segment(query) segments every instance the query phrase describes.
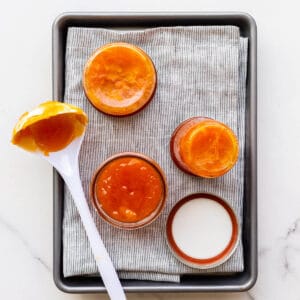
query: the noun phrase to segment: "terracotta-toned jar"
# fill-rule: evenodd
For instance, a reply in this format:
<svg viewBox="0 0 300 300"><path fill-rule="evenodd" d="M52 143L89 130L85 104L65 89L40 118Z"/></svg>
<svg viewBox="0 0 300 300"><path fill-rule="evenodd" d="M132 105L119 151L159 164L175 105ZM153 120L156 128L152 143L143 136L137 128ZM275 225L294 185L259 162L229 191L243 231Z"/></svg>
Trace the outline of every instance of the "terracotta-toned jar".
<svg viewBox="0 0 300 300"><path fill-rule="evenodd" d="M146 106L152 98L155 92L156 86L156 71L153 63L149 56L141 49L137 46L126 43L112 43L103 46L97 50L88 60L85 66L83 76L83 88L88 99L95 108L106 114L116 116L127 116L136 113Z"/></svg>
<svg viewBox="0 0 300 300"><path fill-rule="evenodd" d="M223 175L233 167L237 161L239 152L238 140L236 136L230 128L221 122L205 117L193 117L181 123L175 130L172 135L170 143L170 148L171 156L175 164L183 171L198 176L208 178L215 178Z"/></svg>
<svg viewBox="0 0 300 300"><path fill-rule="evenodd" d="M165 204L167 193L167 186L165 176L159 165L152 159L142 154L133 152L124 152L113 156L104 161L95 173L91 181L90 190L90 195L94 206L101 217L112 225L120 228L129 229L134 229L142 227L151 223L159 216Z"/></svg>

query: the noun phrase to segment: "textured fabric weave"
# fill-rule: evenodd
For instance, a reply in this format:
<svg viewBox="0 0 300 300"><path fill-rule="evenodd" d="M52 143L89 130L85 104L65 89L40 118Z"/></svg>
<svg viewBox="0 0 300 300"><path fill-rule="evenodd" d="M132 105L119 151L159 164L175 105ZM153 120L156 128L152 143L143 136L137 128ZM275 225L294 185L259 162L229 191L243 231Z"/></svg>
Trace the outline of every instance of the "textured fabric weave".
<svg viewBox="0 0 300 300"><path fill-rule="evenodd" d="M132 231L116 229L99 218L90 204L93 216L101 235L121 278L127 278L166 281L180 281L180 275L187 273L215 273L242 272L244 267L242 242L240 242L233 256L221 266L204 271L192 269L179 262L169 251L165 238L165 229L166 219L173 205L184 196L197 192L209 192L221 196L231 204L237 214L242 225L243 202L245 89L247 56L247 39L240 37L239 28L232 26L195 26L191 27L177 27L155 28L139 31L117 31L98 28L69 28L67 37L65 75L65 94L64 101L81 107L89 116L89 123L80 155L80 172L85 194L89 200L89 184L94 171L103 160L116 153L126 151L137 151L145 154L157 161L166 173L169 191L166 207L158 219L147 227ZM81 82L84 65L91 54L100 46L113 42L126 42L134 44L145 50L153 60L157 71L158 85L153 101L143 110L134 116L122 118L107 116L98 112L85 97ZM179 123L193 116L208 116L229 125L238 136L240 145L240 155L236 166L227 174L217 179L202 179L187 175L176 168L169 155L169 146L170 136ZM81 222L68 190L66 188L65 193L63 228L63 268L64 276L97 274L97 269Z"/></svg>

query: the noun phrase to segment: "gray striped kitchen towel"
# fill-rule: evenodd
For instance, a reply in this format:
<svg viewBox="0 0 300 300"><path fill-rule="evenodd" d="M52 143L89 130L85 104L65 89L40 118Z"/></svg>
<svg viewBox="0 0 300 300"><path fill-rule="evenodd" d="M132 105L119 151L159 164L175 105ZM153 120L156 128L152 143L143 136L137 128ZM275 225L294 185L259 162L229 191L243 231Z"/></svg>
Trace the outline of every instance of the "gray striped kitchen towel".
<svg viewBox="0 0 300 300"><path fill-rule="evenodd" d="M157 161L166 173L169 191L166 207L160 217L153 223L145 228L129 231L114 228L101 219L90 206L96 224L121 278L180 282L180 274L193 273L211 273L242 272L244 267L242 242L238 246L233 256L223 265L204 271L193 269L182 264L169 251L165 238L165 229L166 219L173 205L180 199L188 194L202 191L214 193L226 199L233 207L242 224L243 198L245 90L247 55L247 39L241 37L238 26L193 26L191 27L174 27L156 28L134 31L121 31L98 28L68 28L65 63L65 92L64 101L81 107L89 116L89 123L80 155L80 172L85 193L90 205L89 195L89 183L94 172L100 163L114 153L126 151L137 151L145 154ZM145 50L153 60L157 71L158 83L154 99L144 110L132 116L120 118L105 115L97 111L86 98L82 86L82 76L84 65L91 54L100 46L114 42L127 42L138 46ZM229 173L217 179L202 179L187 175L176 168L169 155L169 146L170 136L179 123L193 116L207 116L218 120L230 126L238 136L240 145L240 156L237 164ZM63 228L63 268L64 276L85 275L97 274L97 269L81 222L68 190L66 188L65 193Z"/></svg>

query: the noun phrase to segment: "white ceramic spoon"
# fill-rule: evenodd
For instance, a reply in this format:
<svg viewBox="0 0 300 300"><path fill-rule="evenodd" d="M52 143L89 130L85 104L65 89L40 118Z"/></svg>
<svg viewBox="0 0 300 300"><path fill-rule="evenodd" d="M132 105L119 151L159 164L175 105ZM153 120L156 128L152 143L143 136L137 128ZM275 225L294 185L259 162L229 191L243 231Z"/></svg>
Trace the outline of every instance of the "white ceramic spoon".
<svg viewBox="0 0 300 300"><path fill-rule="evenodd" d="M64 180L70 191L81 218L84 227L99 271L110 298L114 300L121 300L126 299L126 297L112 262L108 254L91 215L83 190L80 178L78 159L81 146L84 137L84 133L79 137L77 138L62 150L55 152L51 152L47 157L40 152L35 152L41 157L49 162L60 174Z"/></svg>

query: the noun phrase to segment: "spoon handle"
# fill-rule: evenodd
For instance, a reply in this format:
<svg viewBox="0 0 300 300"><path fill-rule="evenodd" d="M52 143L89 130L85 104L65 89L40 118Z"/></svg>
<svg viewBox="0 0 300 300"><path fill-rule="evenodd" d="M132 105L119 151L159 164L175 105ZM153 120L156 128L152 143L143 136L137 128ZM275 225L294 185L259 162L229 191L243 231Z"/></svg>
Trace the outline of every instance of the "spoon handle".
<svg viewBox="0 0 300 300"><path fill-rule="evenodd" d="M79 171L70 176L63 176L64 180L68 187L71 193L79 213L88 238L90 243L91 248L99 271L105 286L109 295L112 300L121 300L126 299L126 297L113 264L105 247L90 212L83 190L81 182L79 175Z"/></svg>

